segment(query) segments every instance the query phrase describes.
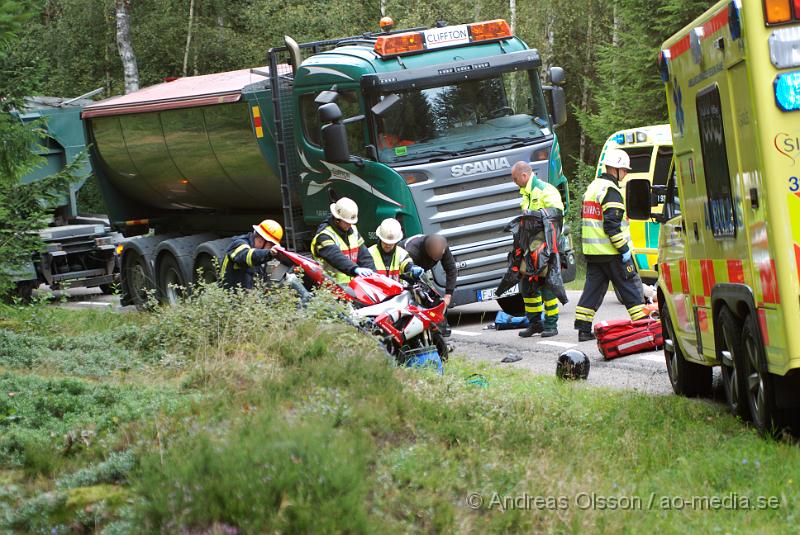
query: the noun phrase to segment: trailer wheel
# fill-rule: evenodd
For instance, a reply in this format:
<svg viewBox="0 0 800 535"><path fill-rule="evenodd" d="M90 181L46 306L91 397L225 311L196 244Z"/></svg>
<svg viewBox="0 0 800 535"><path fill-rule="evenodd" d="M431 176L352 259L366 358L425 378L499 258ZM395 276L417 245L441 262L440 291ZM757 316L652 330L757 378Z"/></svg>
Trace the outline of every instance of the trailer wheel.
<svg viewBox="0 0 800 535"><path fill-rule="evenodd" d="M746 390L746 382L743 372L744 358L741 335L741 326L728 307L723 307L718 316L717 326L723 343L720 352L722 364L721 368L723 385L729 410L734 415L743 419L749 419L749 408L744 394ZM729 352L730 358L721 352Z"/></svg>
<svg viewBox="0 0 800 535"><path fill-rule="evenodd" d="M685 359L675 336L675 331L666 304L661 309L661 322L664 330L665 340L664 351L667 370L672 387L675 394L690 397L706 396L710 394L712 389L712 367L690 362ZM671 341L671 347L666 341Z"/></svg>
<svg viewBox="0 0 800 535"><path fill-rule="evenodd" d="M175 305L188 294L188 284L184 277L180 266L177 260L172 254L164 254L158 264L158 274L157 278L162 304Z"/></svg>
<svg viewBox="0 0 800 535"><path fill-rule="evenodd" d="M501 309L508 314L515 317L520 317L525 315L524 302L521 293L511 295L499 298L498 303Z"/></svg>
<svg viewBox="0 0 800 535"><path fill-rule="evenodd" d="M122 275L122 282L126 295L130 297L130 302L135 305L137 309L142 310L146 309L148 305L150 295L155 291L155 283L147 276L146 258L134 250L128 250L123 258Z"/></svg>
<svg viewBox="0 0 800 535"><path fill-rule="evenodd" d="M744 391L753 425L764 435L776 435L780 430L772 383L772 378L764 363L762 341L755 320L752 315L748 315L742 328L741 342L743 353L742 371L746 390Z"/></svg>
<svg viewBox="0 0 800 535"><path fill-rule="evenodd" d="M218 279L217 270L214 258L210 255L206 254L202 254L197 257L193 271L194 277L194 283L197 284L202 282L208 284L215 283Z"/></svg>
<svg viewBox="0 0 800 535"><path fill-rule="evenodd" d="M39 287L38 281L24 281L16 283L6 294L0 296L2 300L10 304L17 300L26 304L30 302L32 298L33 290Z"/></svg>

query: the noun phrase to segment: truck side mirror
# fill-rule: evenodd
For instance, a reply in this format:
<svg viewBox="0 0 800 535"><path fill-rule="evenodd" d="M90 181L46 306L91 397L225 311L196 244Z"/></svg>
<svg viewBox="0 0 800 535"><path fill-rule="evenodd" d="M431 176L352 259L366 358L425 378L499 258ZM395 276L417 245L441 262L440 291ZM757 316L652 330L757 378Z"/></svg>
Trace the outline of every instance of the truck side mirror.
<svg viewBox="0 0 800 535"><path fill-rule="evenodd" d="M346 163L350 161L350 154L345 123L341 122L342 113L339 107L336 103L331 102L318 107L318 116L321 126L320 131L325 160L332 163Z"/></svg>
<svg viewBox="0 0 800 535"><path fill-rule="evenodd" d="M652 205L652 191L649 179L631 179L627 181L626 190L626 205L627 215L629 219L646 221L652 219L651 203Z"/></svg>
<svg viewBox="0 0 800 535"><path fill-rule="evenodd" d="M371 112L378 117L382 117L390 109L400 101L400 96L396 94L392 93L384 97L376 104L371 108Z"/></svg>
<svg viewBox="0 0 800 535"><path fill-rule="evenodd" d="M546 86L541 89L543 89L551 116L551 121L556 129L557 128L563 126L567 121L567 113L565 92L563 88L555 86Z"/></svg>
<svg viewBox="0 0 800 535"><path fill-rule="evenodd" d="M549 73L549 82L554 85L560 85L564 83L566 77L564 69L560 67L555 66L550 68Z"/></svg>

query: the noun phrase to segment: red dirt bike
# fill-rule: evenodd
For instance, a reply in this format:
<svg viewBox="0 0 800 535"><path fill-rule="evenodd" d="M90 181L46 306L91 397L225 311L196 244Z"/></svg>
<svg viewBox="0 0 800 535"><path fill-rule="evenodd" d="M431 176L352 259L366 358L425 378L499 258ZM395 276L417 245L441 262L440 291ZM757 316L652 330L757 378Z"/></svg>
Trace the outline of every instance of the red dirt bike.
<svg viewBox="0 0 800 535"><path fill-rule="evenodd" d="M326 274L319 263L302 255L287 250L280 246L273 246L272 251L281 264L281 269L273 270L272 280L281 280L299 292L303 300L310 298L310 290L317 287L327 286L337 297L351 305L352 313L348 321L361 330L377 336L388 353L401 364L415 365L433 362L441 372L441 362L446 362L448 355L448 347L438 326L445 318L444 313L446 305L437 291L424 282L403 277L401 282L380 274L354 277L347 285L337 285L333 278ZM293 272L298 268L303 272L299 278ZM432 354L435 350L440 360L438 364Z"/></svg>

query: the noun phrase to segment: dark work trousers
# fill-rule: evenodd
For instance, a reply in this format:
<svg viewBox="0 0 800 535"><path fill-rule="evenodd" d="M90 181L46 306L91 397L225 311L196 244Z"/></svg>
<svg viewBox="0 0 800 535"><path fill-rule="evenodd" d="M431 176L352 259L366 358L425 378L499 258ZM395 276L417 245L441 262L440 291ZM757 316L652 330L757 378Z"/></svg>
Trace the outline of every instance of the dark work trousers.
<svg viewBox="0 0 800 535"><path fill-rule="evenodd" d="M620 258L604 262L587 262L587 271L585 285L576 309L575 329L582 331L591 331L593 320L596 312L602 304L610 281L619 294L630 317L634 321L645 317L643 292L641 279L635 269L632 262L624 263Z"/></svg>

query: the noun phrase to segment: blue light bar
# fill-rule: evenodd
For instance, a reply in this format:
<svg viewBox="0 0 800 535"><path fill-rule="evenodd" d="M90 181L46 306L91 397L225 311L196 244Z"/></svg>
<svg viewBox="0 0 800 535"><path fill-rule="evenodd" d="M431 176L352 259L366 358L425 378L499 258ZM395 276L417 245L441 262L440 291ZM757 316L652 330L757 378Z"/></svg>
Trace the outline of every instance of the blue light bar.
<svg viewBox="0 0 800 535"><path fill-rule="evenodd" d="M794 72L779 74L775 79L774 86L776 102L779 108L784 111L795 111L800 110L800 70Z"/></svg>
<svg viewBox="0 0 800 535"><path fill-rule="evenodd" d="M615 138L615 142L620 145L625 143L625 135L622 133L618 133Z"/></svg>

